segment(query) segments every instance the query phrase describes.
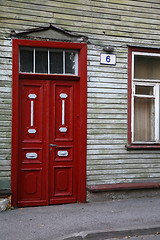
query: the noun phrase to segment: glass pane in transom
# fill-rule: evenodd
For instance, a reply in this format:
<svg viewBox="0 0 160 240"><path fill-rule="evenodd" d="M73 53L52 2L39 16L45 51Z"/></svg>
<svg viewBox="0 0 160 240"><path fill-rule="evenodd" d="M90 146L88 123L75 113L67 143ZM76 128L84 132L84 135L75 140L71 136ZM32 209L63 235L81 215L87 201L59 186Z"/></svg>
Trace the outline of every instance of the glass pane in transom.
<svg viewBox="0 0 160 240"><path fill-rule="evenodd" d="M66 52L65 55L65 73L68 74L75 74L75 53L73 52Z"/></svg>
<svg viewBox="0 0 160 240"><path fill-rule="evenodd" d="M48 73L48 51L46 50L39 50L39 49L37 50L36 48L35 53L35 72L38 73Z"/></svg>
<svg viewBox="0 0 160 240"><path fill-rule="evenodd" d="M53 74L57 74L55 73L59 74L63 74L63 53L62 51L60 52L50 52L50 73Z"/></svg>
<svg viewBox="0 0 160 240"><path fill-rule="evenodd" d="M20 72L31 73L33 73L33 49L29 50L31 49L27 50L29 49L25 50L27 49L20 49Z"/></svg>

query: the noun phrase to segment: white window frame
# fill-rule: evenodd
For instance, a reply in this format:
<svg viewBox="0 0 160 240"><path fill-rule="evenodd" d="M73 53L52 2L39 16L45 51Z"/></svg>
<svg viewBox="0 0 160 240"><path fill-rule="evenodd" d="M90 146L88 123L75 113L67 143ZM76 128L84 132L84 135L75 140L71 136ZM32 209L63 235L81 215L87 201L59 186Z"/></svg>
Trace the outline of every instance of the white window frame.
<svg viewBox="0 0 160 240"><path fill-rule="evenodd" d="M159 80L155 79L140 79L134 78L134 56L137 55L145 56L160 57L160 54L156 53L138 52L132 52L132 72L131 76L132 80L132 88L131 107L131 134L132 132L131 139L133 144L160 144L160 135L159 131L160 131L159 127L160 121L160 78ZM149 98L155 99L155 141L151 142L141 141L134 141L134 97ZM136 84L138 86L152 86L153 88L153 95L146 95L136 94L135 92L135 88Z"/></svg>

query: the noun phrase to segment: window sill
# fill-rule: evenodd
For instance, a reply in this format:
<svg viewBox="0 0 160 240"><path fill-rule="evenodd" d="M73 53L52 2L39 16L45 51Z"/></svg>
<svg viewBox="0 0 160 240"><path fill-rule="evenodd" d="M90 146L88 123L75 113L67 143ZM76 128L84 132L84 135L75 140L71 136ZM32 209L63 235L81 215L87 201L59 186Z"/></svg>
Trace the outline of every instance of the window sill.
<svg viewBox="0 0 160 240"><path fill-rule="evenodd" d="M133 150L144 149L151 150L156 149L154 150L159 149L160 149L160 145L159 144L155 144L151 145L152 144L148 145L146 144L147 145L143 144L136 144L132 145L127 145L125 146L128 151Z"/></svg>

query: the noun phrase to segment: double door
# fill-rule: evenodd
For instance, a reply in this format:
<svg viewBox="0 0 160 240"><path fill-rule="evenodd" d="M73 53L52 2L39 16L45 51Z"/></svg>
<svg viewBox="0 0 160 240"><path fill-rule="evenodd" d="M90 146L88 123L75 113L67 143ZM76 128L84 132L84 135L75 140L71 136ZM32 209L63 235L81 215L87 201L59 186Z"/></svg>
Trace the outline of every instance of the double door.
<svg viewBox="0 0 160 240"><path fill-rule="evenodd" d="M64 203L72 203L77 201L77 185L79 170L78 161L79 163L79 116L80 112L79 105L79 81L41 80L21 79L19 89L20 89L19 106L19 134L18 179L18 206L33 206Z"/></svg>

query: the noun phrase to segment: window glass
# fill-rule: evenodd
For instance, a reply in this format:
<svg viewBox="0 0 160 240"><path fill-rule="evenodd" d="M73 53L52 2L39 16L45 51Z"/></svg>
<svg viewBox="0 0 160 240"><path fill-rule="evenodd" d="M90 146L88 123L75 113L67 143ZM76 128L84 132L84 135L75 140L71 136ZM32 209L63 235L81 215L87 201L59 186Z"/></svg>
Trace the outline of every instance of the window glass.
<svg viewBox="0 0 160 240"><path fill-rule="evenodd" d="M62 51L60 52L50 52L50 73L55 74L55 73L59 74L63 74L63 53Z"/></svg>
<svg viewBox="0 0 160 240"><path fill-rule="evenodd" d="M66 52L65 55L65 73L68 74L75 74L75 53L73 52Z"/></svg>
<svg viewBox="0 0 160 240"><path fill-rule="evenodd" d="M43 51L45 50L36 50L35 53L35 72L38 73L48 73L48 52L47 50Z"/></svg>
<svg viewBox="0 0 160 240"><path fill-rule="evenodd" d="M154 80L160 79L160 57L151 56L135 55L134 58L134 78L139 79L156 79Z"/></svg>
<svg viewBox="0 0 160 240"><path fill-rule="evenodd" d="M153 86L146 86L136 85L135 88L135 94L144 95L153 95Z"/></svg>
<svg viewBox="0 0 160 240"><path fill-rule="evenodd" d="M32 73L33 71L33 50L30 50L20 49L20 72Z"/></svg>
<svg viewBox="0 0 160 240"><path fill-rule="evenodd" d="M139 141L146 142L150 142L155 141L155 100L150 98L139 98L135 97L134 104L134 141L141 142Z"/></svg>
<svg viewBox="0 0 160 240"><path fill-rule="evenodd" d="M56 49L52 50L53 49L39 48L29 48L25 47L25 48L20 49L20 72L32 73L36 73L43 74L43 73L48 74L74 74L72 75L78 74L78 58L76 57L76 53L71 50Z"/></svg>

